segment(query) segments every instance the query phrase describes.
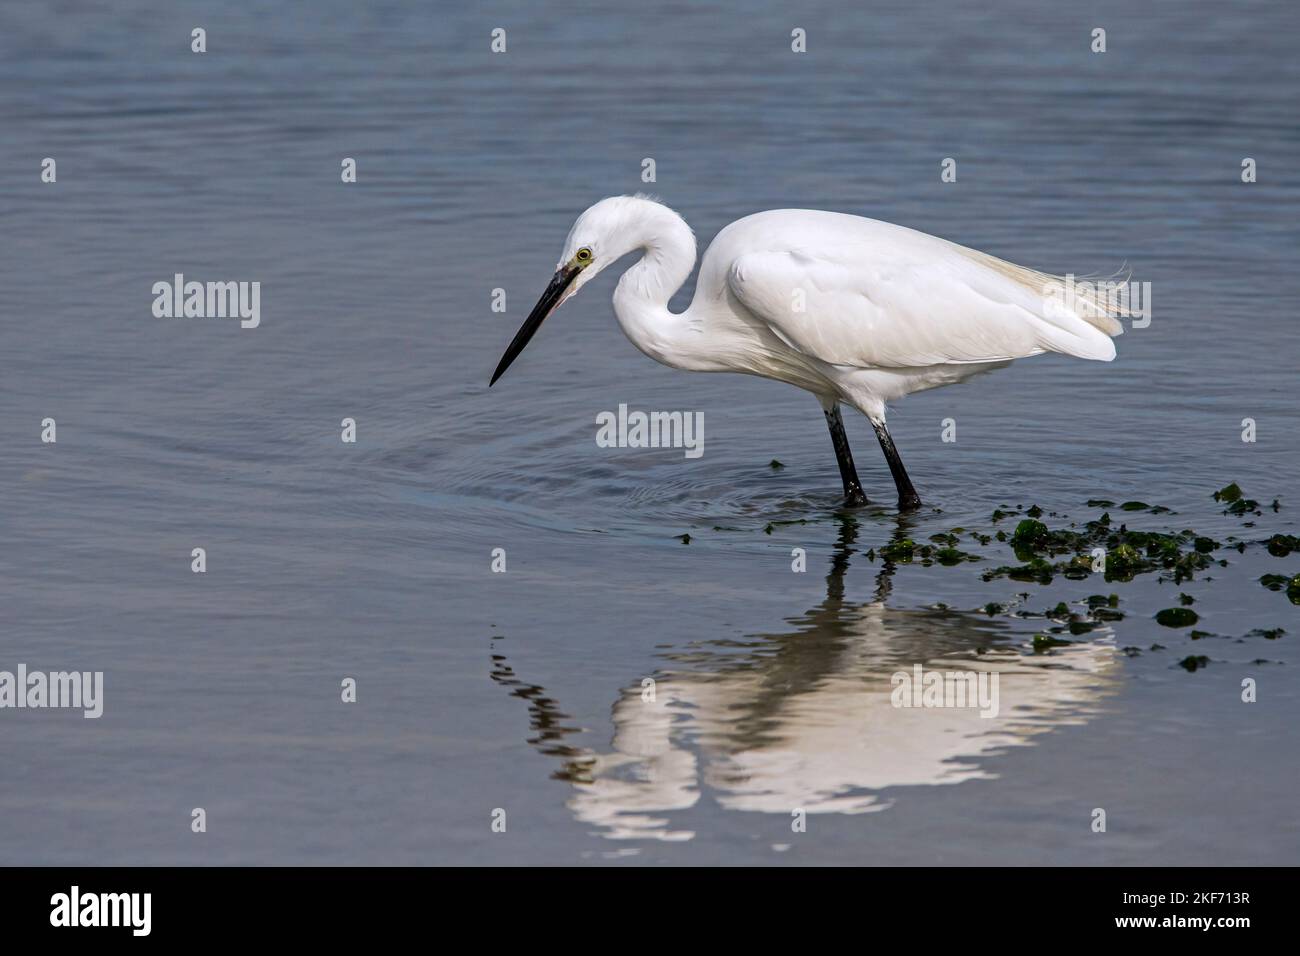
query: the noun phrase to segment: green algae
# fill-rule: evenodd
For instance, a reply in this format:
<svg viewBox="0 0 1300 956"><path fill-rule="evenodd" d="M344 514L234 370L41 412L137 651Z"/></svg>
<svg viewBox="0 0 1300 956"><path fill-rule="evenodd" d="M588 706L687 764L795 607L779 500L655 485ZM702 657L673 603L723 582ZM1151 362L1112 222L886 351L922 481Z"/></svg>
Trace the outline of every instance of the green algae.
<svg viewBox="0 0 1300 956"><path fill-rule="evenodd" d="M1280 534L1275 534L1266 541L1266 548L1270 554L1276 557L1284 557L1296 551L1300 551L1300 537Z"/></svg>
<svg viewBox="0 0 1300 956"><path fill-rule="evenodd" d="M1163 609L1154 616L1157 623L1165 627L1178 628L1187 627L1197 623L1199 619L1198 615L1190 609L1185 607Z"/></svg>
<svg viewBox="0 0 1300 956"><path fill-rule="evenodd" d="M1043 653L1057 647L1069 646L1072 642L1059 639L1047 634L1038 634L1033 637L1033 648L1036 653Z"/></svg>
<svg viewBox="0 0 1300 956"><path fill-rule="evenodd" d="M1092 520L1074 519L1034 505L1002 505L992 511L992 521L1006 523L987 534L973 528L955 527L941 532L926 528L914 537L902 536L903 523L894 539L867 552L867 557L893 564L954 566L988 559L992 554L968 554L960 546L973 541L986 547L995 541L1006 543L1018 561L993 567L990 560L980 576L986 583L1000 578L1047 586L1059 576L1071 581L1098 578L1107 582L1131 582L1140 575L1155 574L1160 582L1183 583L1216 566L1229 566L1220 556L1229 547L1241 552L1261 547L1277 558L1300 553L1300 537L1281 533L1242 539L1230 534L1225 543L1191 529L1154 531L1130 529L1124 521L1137 521L1128 514L1176 514L1169 509L1134 499L1117 504L1109 499L1089 499L1088 506L1108 509ZM1105 592L1072 599L1074 610L1063 601L1046 612L1034 613L1016 608L1031 596L1026 591L1008 604L989 602L979 609L988 617L1047 618L1048 630L1032 639L1036 654L1074 643L1066 637L1079 638L1126 617L1119 609L1120 595ZM1201 619L1192 608L1198 597L1187 591L1176 591L1179 606L1166 608L1153 615L1159 626L1182 630L1190 641L1233 638L1193 627ZM1223 514L1245 515L1258 512L1258 504L1233 483L1212 494L1226 509ZM1259 579L1267 589L1285 592L1291 602L1300 606L1300 575L1271 574ZM1280 627L1270 631L1256 630L1245 636L1275 640L1284 633ZM1210 659L1192 654L1190 671L1207 665ZM769 535L777 525L802 522L770 522L765 530ZM1122 649L1131 657L1143 652L1138 647ZM1165 650L1162 644L1152 643L1150 652Z"/></svg>
<svg viewBox="0 0 1300 956"><path fill-rule="evenodd" d="M1260 503L1253 499L1246 498L1240 487L1234 482L1213 493L1214 500L1226 505L1225 514L1239 515L1252 514L1261 515Z"/></svg>
<svg viewBox="0 0 1300 956"><path fill-rule="evenodd" d="M977 561L982 560L977 556L969 554L952 547L936 549L934 556L935 560L940 564L946 566L952 566L967 561Z"/></svg>
<svg viewBox="0 0 1300 956"><path fill-rule="evenodd" d="M1259 581L1263 586L1272 591L1284 591L1291 603L1300 605L1300 573L1290 577L1277 574L1265 574L1260 577Z"/></svg>
<svg viewBox="0 0 1300 956"><path fill-rule="evenodd" d="M1010 539L1013 548L1034 549L1048 546L1050 542L1050 533L1044 523L1032 518L1027 518L1020 521Z"/></svg>
<svg viewBox="0 0 1300 956"><path fill-rule="evenodd" d="M881 546L879 553L884 560L905 563L911 561L915 555L917 544L911 538L902 538Z"/></svg>
<svg viewBox="0 0 1300 956"><path fill-rule="evenodd" d="M1219 547L1218 543L1188 530L1175 533L1129 530L1126 525L1113 528L1108 513L1096 520L1087 522L1082 530L1065 529L1053 530L1037 519L1022 519L1008 539L1021 565L1001 566L985 573L985 581L1001 577L1047 584L1057 573L1069 579L1085 579L1092 574L1092 552L1100 547L1105 553L1104 579L1108 581L1128 581L1142 573L1163 572L1162 577L1179 584L1212 565L1211 552ZM1070 554L1067 560L1053 563L1046 559Z"/></svg>
<svg viewBox="0 0 1300 956"><path fill-rule="evenodd" d="M1213 493L1214 500L1226 503L1231 503L1242 499L1242 492L1239 486L1234 482Z"/></svg>
<svg viewBox="0 0 1300 956"><path fill-rule="evenodd" d="M1053 565L1040 558L1034 558L1028 563L1017 566L1002 566L986 572L982 575L982 580L988 582L1000 577L1004 577L1016 581L1034 582L1042 584L1049 584L1053 577Z"/></svg>
<svg viewBox="0 0 1300 956"><path fill-rule="evenodd" d="M868 557L872 559L878 554L885 561L904 564L915 562L927 567L935 563L946 566L951 566L966 562L982 561L981 557L960 550L952 546L940 547L919 544L910 538L902 538L891 541L868 553ZM937 535L930 540L947 540L947 536Z"/></svg>

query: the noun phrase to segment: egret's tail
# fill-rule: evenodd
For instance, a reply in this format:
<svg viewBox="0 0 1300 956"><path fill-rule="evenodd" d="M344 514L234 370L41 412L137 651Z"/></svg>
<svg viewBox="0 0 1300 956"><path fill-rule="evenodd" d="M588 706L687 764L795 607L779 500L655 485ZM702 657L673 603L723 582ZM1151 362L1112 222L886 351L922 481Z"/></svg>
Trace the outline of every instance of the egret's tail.
<svg viewBox="0 0 1300 956"><path fill-rule="evenodd" d="M1129 279L1132 271L1126 267L1107 279L1090 276L1060 276L1030 269L966 247L956 246L961 253L984 266L1001 274L1036 294L1057 299L1067 308L1090 325L1109 336L1118 336L1124 332L1119 319L1129 315Z"/></svg>

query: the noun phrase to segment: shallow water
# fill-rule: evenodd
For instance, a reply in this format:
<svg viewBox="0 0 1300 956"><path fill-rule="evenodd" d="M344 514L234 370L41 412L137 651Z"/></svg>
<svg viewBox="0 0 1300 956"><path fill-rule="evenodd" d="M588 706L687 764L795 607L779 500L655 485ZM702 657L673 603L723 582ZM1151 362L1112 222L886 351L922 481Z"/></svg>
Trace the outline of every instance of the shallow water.
<svg viewBox="0 0 1300 956"><path fill-rule="evenodd" d="M1005 542L960 544L985 560L948 567L883 561L880 546L961 528L992 534L994 508L1039 505L1053 528L1099 517L1088 499L1143 500L1175 514L1112 513L1132 526L1254 541L1297 530L1296 268L1295 12L1286 5L1001 4L989 10L930 3L655 9L532 4L507 12L314 2L215 10L206 4L121 4L101 15L77 6L0 10L0 155L5 165L0 267L3 531L1 668L104 670L105 716L0 709L0 863L1290 863L1296 860L1296 606L1257 578L1300 571L1300 557L1273 558L1256 543L1187 583L981 580L988 568L1016 562ZM574 215L601 196L638 190L644 156L656 158L659 193L708 241L727 222L761 208L812 205L897 221L1051 272L1107 273L1127 262L1154 289L1151 326L1127 331L1111 366L1047 356L899 403L890 428L929 508L901 519L867 423L845 416L872 508L839 514L835 460L815 401L785 386L737 376L693 376L654 365L624 340L610 312L611 273L564 307L490 393L486 378L545 282ZM153 318L151 285L174 275L262 282L262 324ZM1001 713L892 707L890 675L914 666L998 672ZM706 453L596 447L595 415L619 407L703 412ZM1035 654L1043 610L1114 592L1124 617ZM1209 494L1232 480L1267 506L1261 516L1227 516ZM1152 620L1190 593L1206 638ZM1109 27L1109 53L1087 52L1093 25ZM339 183L340 157L358 158L359 182ZM494 26L508 28L508 54L487 51ZM43 156L58 159L58 184L39 183ZM1258 159L1259 182L1239 182L1241 157ZM808 54L789 52L791 27L808 30ZM188 52L195 25L208 29L208 54ZM938 182L945 156L959 159L958 183ZM338 441L343 417L358 421L357 444ZM57 444L38 442L44 417L57 419ZM207 834L190 833L191 808L207 810ZM207 573L190 573L193 547L207 549ZM351 676L359 700L342 704L339 681ZM491 573L492 549L506 549L507 573ZM495 287L507 289L507 313L490 311ZM793 548L806 550L807 573L791 573ZM1246 677L1258 681L1258 702L1240 701Z"/></svg>

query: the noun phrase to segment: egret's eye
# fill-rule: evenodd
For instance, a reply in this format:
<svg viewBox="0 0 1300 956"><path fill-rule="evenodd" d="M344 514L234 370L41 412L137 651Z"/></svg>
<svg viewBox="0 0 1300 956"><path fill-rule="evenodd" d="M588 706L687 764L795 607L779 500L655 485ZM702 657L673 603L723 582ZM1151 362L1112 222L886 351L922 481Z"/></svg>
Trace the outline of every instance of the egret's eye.
<svg viewBox="0 0 1300 956"><path fill-rule="evenodd" d="M578 262L584 264L590 262L593 257L592 251L587 247L582 247L577 252L575 257Z"/></svg>

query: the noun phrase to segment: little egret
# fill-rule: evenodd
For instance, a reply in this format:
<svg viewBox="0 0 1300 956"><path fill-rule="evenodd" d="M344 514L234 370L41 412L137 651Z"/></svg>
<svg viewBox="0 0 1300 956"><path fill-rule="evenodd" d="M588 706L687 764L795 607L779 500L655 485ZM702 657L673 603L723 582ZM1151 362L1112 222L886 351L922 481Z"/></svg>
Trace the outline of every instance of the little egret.
<svg viewBox="0 0 1300 956"><path fill-rule="evenodd" d="M1114 298L1093 291L1062 295L1067 279L1025 268L905 227L836 212L794 209L772 210L748 216L725 226L705 252L691 306L676 315L667 304L695 268L696 244L690 227L676 212L646 196L604 198L581 214L570 231L554 276L502 357L488 385L494 384L528 344L546 317L604 269L631 252L643 254L620 278L613 296L613 308L624 333L641 352L663 364L683 370L744 373L786 382L815 395L828 423L848 505L866 504L838 408L843 402L859 410L872 424L895 482L901 511L921 506L886 426L886 404L911 393L957 382L1022 357L1049 352L1108 362L1117 354L1110 337L1122 333Z"/></svg>

